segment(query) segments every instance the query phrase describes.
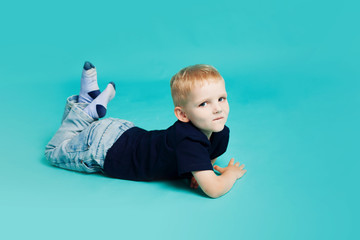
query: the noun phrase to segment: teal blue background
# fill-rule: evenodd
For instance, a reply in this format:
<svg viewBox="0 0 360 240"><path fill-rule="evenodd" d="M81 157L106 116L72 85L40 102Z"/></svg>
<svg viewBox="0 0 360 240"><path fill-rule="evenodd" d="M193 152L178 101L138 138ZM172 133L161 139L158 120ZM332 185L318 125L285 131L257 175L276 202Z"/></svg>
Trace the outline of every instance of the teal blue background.
<svg viewBox="0 0 360 240"><path fill-rule="evenodd" d="M360 39L358 9L358 1L263 0L247 1L113 1L19 1L2 3L0 7L0 49L1 109L0 226L3 239L143 239L359 239L359 172ZM100 87L104 88L109 80L117 83L117 95L109 105L108 116L127 119L148 130L166 128L175 121L169 89L169 80L179 69L190 64L205 63L216 66L226 80L231 110L228 125L232 131L228 150L217 162L224 167L231 157L245 164L248 172L226 195L218 199L209 199L199 191L192 190L182 181L136 182L106 178L100 175L89 175L62 170L49 166L43 156L44 147L59 126L66 97L79 91L81 68L86 59L97 66Z"/></svg>

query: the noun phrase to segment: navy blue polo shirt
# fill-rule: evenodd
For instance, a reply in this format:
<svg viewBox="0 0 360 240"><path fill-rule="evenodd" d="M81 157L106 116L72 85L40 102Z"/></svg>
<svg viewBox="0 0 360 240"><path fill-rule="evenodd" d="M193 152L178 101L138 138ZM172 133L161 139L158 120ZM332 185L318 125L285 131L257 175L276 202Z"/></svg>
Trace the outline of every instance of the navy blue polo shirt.
<svg viewBox="0 0 360 240"><path fill-rule="evenodd" d="M165 179L173 179L187 177L191 176L191 171L213 170L211 160L221 155L226 151L229 139L229 128L225 126L221 132L213 133L210 139L191 123L185 123L177 120L172 126L165 130L146 131L146 130L136 127L131 128L123 133L108 151L104 163L104 173L112 177L130 180L145 181Z"/></svg>

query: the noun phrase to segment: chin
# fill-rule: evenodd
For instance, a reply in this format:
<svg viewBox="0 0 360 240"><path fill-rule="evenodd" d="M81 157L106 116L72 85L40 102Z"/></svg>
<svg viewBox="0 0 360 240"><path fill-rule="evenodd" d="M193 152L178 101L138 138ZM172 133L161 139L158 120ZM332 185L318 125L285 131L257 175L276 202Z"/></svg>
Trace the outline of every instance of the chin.
<svg viewBox="0 0 360 240"><path fill-rule="evenodd" d="M212 130L212 132L219 132L223 130L224 129L224 125L217 127Z"/></svg>

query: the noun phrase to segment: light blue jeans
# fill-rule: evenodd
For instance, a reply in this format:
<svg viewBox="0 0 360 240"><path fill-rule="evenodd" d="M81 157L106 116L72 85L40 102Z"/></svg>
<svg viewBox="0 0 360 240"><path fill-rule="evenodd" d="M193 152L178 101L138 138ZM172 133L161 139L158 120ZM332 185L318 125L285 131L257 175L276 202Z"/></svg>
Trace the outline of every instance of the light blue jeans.
<svg viewBox="0 0 360 240"><path fill-rule="evenodd" d="M134 124L128 121L119 119L108 118L96 121L84 112L83 109L88 105L85 103L78 103L78 96L70 96L67 100L61 126L47 145L45 151L45 156L50 163L58 167L76 171L90 173L102 171L107 151L121 135L123 133L130 128L135 126Z"/></svg>

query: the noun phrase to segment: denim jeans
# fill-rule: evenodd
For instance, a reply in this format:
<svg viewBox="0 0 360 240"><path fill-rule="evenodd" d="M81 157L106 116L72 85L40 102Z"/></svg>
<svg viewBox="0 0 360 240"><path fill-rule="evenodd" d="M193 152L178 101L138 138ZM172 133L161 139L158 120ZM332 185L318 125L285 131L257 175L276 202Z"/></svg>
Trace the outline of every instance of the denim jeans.
<svg viewBox="0 0 360 240"><path fill-rule="evenodd" d="M119 119L109 118L96 121L84 112L83 109L88 105L85 103L78 103L78 96L70 96L67 100L61 126L47 145L45 151L45 156L50 163L58 167L76 171L90 173L102 171L107 151L121 135L123 133L130 128L135 126L134 124L128 121Z"/></svg>

